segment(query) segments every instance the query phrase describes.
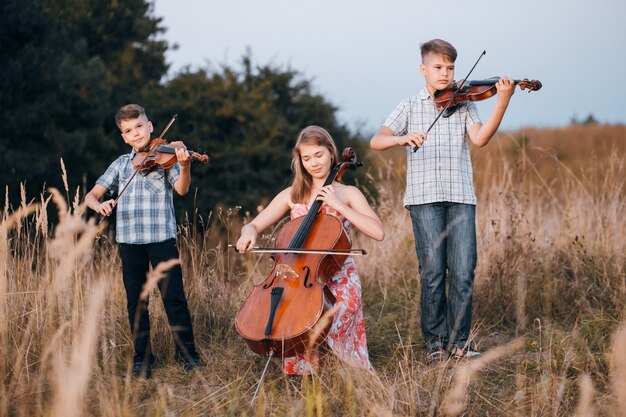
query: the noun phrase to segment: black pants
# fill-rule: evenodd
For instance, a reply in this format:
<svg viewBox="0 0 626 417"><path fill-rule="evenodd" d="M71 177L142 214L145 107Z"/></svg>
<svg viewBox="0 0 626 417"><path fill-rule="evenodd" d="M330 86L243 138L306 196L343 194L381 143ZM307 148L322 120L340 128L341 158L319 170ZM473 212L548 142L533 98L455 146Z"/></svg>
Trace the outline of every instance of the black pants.
<svg viewBox="0 0 626 417"><path fill-rule="evenodd" d="M135 361L152 361L152 354L150 342L150 324L148 310L148 299L140 301L139 296L146 281L149 264L154 268L161 262L180 257L174 238L163 242L146 244L120 244L120 253L122 261L123 279L127 297L128 316L133 337ZM183 288L182 272L179 264L169 271L168 277L160 281L158 285L164 305L170 328L175 339L177 358L182 359L193 357L197 357L194 341L190 315Z"/></svg>

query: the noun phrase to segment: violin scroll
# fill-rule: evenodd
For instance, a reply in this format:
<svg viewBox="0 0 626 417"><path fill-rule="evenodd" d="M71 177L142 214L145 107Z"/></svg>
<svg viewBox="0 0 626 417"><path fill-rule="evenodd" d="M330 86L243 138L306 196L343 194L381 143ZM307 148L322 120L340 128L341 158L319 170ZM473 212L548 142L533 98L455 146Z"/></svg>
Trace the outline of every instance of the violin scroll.
<svg viewBox="0 0 626 417"><path fill-rule="evenodd" d="M528 89L528 92L540 90L542 88L542 84L541 82L537 80L533 80L523 79L524 80L520 80L518 84L521 90L522 89L523 90Z"/></svg>

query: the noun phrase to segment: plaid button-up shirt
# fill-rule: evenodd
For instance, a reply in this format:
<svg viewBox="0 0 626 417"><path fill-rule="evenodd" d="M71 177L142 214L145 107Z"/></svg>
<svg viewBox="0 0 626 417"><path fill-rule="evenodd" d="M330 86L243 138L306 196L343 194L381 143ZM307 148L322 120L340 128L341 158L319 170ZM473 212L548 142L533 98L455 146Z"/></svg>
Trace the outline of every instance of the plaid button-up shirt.
<svg viewBox="0 0 626 417"><path fill-rule="evenodd" d="M467 133L470 126L480 121L476 106L472 101L462 104L450 118L441 117L427 135L427 140L415 153L409 145L406 149L407 160L406 187L404 202L405 206L442 202L450 202L476 204L476 197L473 184L473 175ZM433 99L426 88L419 93L400 102L383 125L389 127L396 136L427 130L438 114Z"/></svg>
<svg viewBox="0 0 626 417"><path fill-rule="evenodd" d="M118 243L135 244L143 244L160 242L177 237L177 231L173 200L173 185L180 175L180 166L176 164L166 171L158 167L145 176L138 173L119 200L116 209L116 239ZM134 151L129 154L123 155L114 161L96 183L103 186L113 193L118 192L127 184L134 172L132 162Z"/></svg>

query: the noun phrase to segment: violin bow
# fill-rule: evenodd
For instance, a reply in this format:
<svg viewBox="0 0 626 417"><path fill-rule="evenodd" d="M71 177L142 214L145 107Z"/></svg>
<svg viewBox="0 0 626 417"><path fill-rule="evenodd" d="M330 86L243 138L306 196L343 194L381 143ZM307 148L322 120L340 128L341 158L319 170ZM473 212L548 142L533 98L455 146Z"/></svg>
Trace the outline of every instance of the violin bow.
<svg viewBox="0 0 626 417"><path fill-rule="evenodd" d="M452 96L443 108L439 113L428 129L427 128L426 135L431 130L437 121L441 116L447 109L457 96L460 91L478 63L486 53L486 50L483 51L478 58L468 73ZM415 152L420 148L414 145L413 152Z"/></svg>
<svg viewBox="0 0 626 417"><path fill-rule="evenodd" d="M122 195L128 187L136 175L144 166L148 158L146 157L142 163L135 171L129 180L120 192L114 201L113 206L116 206L118 201ZM175 114L170 120L161 133L157 139L162 139L165 134L177 118L177 114ZM150 148L147 155L150 155L155 148L156 150L157 142L157 140Z"/></svg>
<svg viewBox="0 0 626 417"><path fill-rule="evenodd" d="M361 256L367 255L367 251L363 249L352 249L347 251L330 249L328 250L311 249L301 248L283 248L261 247L254 247L249 250L254 253L284 253L307 254L321 254L344 255L350 256L353 255ZM235 249L235 251L239 252L235 245L229 244L228 247Z"/></svg>

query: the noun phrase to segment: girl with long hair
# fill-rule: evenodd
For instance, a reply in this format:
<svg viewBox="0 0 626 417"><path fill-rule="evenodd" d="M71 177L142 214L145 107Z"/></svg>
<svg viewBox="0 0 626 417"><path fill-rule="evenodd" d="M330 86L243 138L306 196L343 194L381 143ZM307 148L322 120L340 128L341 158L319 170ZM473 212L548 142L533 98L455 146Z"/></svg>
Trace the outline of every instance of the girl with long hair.
<svg viewBox="0 0 626 417"><path fill-rule="evenodd" d="M280 192L260 214L250 222L243 226L240 237L236 245L238 251L242 253L252 249L255 245L258 234L281 219L288 210L292 219L306 215L312 203L317 199L323 202L321 212L335 216L339 219L346 230L352 225L369 237L379 241L384 238L384 230L380 220L358 188L336 182L324 187L325 181L338 160L337 148L330 134L323 128L316 126L308 126L300 132L292 156L292 167L294 178L292 185ZM328 281L327 286L336 298L336 308L331 327L325 340L326 345L337 357L356 367L370 369L370 365L365 332L361 299L361 283L353 258L347 257L341 269ZM295 357L283 358L283 369L285 373L294 375L311 374L318 362L318 352L314 350L308 354L300 354Z"/></svg>

